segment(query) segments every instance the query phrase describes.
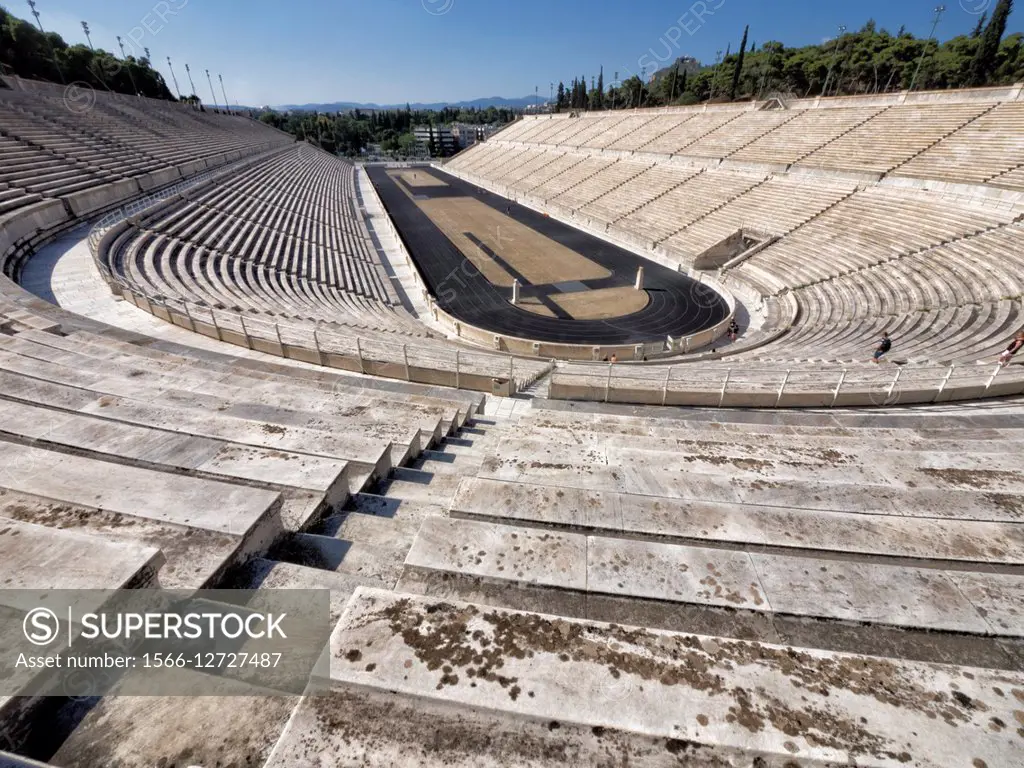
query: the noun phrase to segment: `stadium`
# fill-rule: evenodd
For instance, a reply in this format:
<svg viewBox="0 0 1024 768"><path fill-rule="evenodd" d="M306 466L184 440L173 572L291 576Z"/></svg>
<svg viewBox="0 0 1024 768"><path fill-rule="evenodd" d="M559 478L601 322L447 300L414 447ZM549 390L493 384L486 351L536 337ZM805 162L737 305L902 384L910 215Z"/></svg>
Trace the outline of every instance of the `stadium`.
<svg viewBox="0 0 1024 768"><path fill-rule="evenodd" d="M2 74L0 92L0 621L6 647L31 649L30 593L59 618L66 590L115 590L89 609L173 590L207 606L273 613L299 592L323 596L324 636L292 636L309 654L275 676L228 675L201 661L156 679L130 664L87 682L24 664L0 672L0 767L375 766L1015 766L1024 752L1024 358L1002 353L1024 327L1024 84L726 101L526 114L447 159L356 163L241 112ZM251 639L212 652L266 663L267 648Z"/></svg>

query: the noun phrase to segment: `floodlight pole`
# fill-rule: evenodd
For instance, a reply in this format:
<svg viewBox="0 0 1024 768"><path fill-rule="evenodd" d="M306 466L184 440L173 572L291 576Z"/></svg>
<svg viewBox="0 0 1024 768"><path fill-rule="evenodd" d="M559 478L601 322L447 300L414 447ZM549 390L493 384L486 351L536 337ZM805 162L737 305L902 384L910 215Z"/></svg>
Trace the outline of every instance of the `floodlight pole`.
<svg viewBox="0 0 1024 768"><path fill-rule="evenodd" d="M928 39L926 41L919 58L908 90L913 91L915 84L932 39L940 22L942 15L946 10L945 5L939 5L934 9L935 15L931 32Z"/></svg>
<svg viewBox="0 0 1024 768"><path fill-rule="evenodd" d="M55 51L50 40L41 24L40 15L37 9L35 0L26 0L29 6L32 14L35 18L40 31L46 41L48 47L51 54L51 58L60 78L62 84L66 84L65 77L57 59Z"/></svg>
<svg viewBox="0 0 1024 768"><path fill-rule="evenodd" d="M845 25L840 25L838 28L838 34L836 38L832 56L824 85L822 91L823 96L827 95L828 88L838 51L839 40L846 30L847 29Z"/></svg>
<svg viewBox="0 0 1024 768"><path fill-rule="evenodd" d="M213 101L215 109L219 109L216 99L214 89L212 85L212 82L208 68L205 72L208 79L208 83L210 88Z"/></svg>
<svg viewBox="0 0 1024 768"><path fill-rule="evenodd" d="M122 60L125 61L126 66L133 89L137 97L140 95L137 87L135 83L130 63L127 60L124 50L123 42L121 36L116 37L122 56Z"/></svg>
<svg viewBox="0 0 1024 768"><path fill-rule="evenodd" d="M87 40L90 50L94 51L95 50L91 41L89 24L85 21L80 22Z"/></svg>
<svg viewBox="0 0 1024 768"><path fill-rule="evenodd" d="M188 63L186 63L185 67L192 90L191 95L196 97L197 93L193 81L191 77L190 68Z"/></svg>
<svg viewBox="0 0 1024 768"><path fill-rule="evenodd" d="M182 99L175 73L174 73L171 59L168 55L167 61L172 78L179 101Z"/></svg>
<svg viewBox="0 0 1024 768"><path fill-rule="evenodd" d="M218 78L222 89L222 93L224 97L225 105L225 109L230 112L229 106L229 102L227 97L223 82L222 75L218 74Z"/></svg>

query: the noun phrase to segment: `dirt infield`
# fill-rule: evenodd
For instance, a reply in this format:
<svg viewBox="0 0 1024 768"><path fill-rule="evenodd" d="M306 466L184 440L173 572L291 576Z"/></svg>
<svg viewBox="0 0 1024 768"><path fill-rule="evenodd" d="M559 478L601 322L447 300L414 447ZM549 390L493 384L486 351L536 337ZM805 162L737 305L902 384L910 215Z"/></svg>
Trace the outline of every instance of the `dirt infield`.
<svg viewBox="0 0 1024 768"><path fill-rule="evenodd" d="M597 320L619 318L642 310L649 304L649 295L644 291L638 291L631 287L611 288L549 294L548 298L562 311L561 316L576 320ZM518 307L532 313L546 317L559 317L537 296L521 296Z"/></svg>
<svg viewBox="0 0 1024 768"><path fill-rule="evenodd" d="M545 317L551 318L555 318L556 314L543 303L539 297L521 297L519 302L516 306L520 309Z"/></svg>
<svg viewBox="0 0 1024 768"><path fill-rule="evenodd" d="M582 320L607 319L620 317L642 311L649 304L649 295L644 291L639 291L632 287L618 287L569 293L553 294L550 298L569 315L574 319Z"/></svg>
<svg viewBox="0 0 1024 768"><path fill-rule="evenodd" d="M387 174L393 178L399 179L410 187L448 187L447 183L423 170L416 170L405 169L401 170L389 170Z"/></svg>
<svg viewBox="0 0 1024 768"><path fill-rule="evenodd" d="M459 197L415 200L417 205L484 275L496 285L505 287L512 286L513 273L517 273L530 285L542 285L567 281L593 280L611 277L611 272L576 252L552 240L476 199Z"/></svg>

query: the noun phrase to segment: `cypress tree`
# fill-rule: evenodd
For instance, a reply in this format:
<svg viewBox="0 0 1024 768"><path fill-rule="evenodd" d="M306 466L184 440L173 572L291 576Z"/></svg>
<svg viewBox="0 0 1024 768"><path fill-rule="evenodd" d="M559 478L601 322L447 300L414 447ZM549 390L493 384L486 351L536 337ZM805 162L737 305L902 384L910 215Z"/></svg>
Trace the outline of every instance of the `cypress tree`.
<svg viewBox="0 0 1024 768"><path fill-rule="evenodd" d="M971 36L974 40L980 37L984 29L988 14L985 12L980 16L976 26L973 31Z"/></svg>
<svg viewBox="0 0 1024 768"><path fill-rule="evenodd" d="M735 66L730 93L730 100L735 100L742 71L745 55L749 25L745 27L740 50Z"/></svg>
<svg viewBox="0 0 1024 768"><path fill-rule="evenodd" d="M602 109L604 106L604 91L603 70L603 66L601 66L597 82L596 97L596 105L597 109Z"/></svg>
<svg viewBox="0 0 1024 768"><path fill-rule="evenodd" d="M975 87L985 85L997 67L999 46L1006 29L1007 20L1012 10L1013 0L999 0L995 8L991 19L983 32L979 46L971 65L969 80L969 84Z"/></svg>

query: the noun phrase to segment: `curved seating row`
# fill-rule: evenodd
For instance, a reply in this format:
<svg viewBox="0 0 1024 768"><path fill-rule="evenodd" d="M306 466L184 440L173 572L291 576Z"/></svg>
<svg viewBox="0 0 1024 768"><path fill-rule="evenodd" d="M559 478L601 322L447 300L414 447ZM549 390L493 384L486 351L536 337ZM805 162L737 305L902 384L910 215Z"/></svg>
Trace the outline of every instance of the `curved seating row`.
<svg viewBox="0 0 1024 768"><path fill-rule="evenodd" d="M32 298L0 275L0 581L30 589L231 586L330 590L331 643L306 696L102 696L33 703L0 695L0 747L69 767L240 764L284 768L307 763L441 766L615 764L1010 764L1020 752L1019 682L1024 650L1020 449L1024 418L1014 404L884 413L659 410L537 401L516 419L478 419L484 398L451 388L336 374L323 363L396 379L411 374L458 388L461 376L501 376L510 360L431 337L395 304L356 205L350 165L305 147L259 154L109 230L109 265L131 300L190 330L319 364L286 366L115 330ZM925 194L739 170L693 168L578 152L577 147L628 144L652 121L629 113L595 124L525 126L565 143L550 173L551 150L511 145L486 156L561 209L600 211L611 222L645 217L682 264L688 230L696 249L738 226L783 238L724 276L764 280L769 312L794 305L802 320L774 343L746 353L731 390L732 360L673 366L565 366L554 375L553 395L575 374L592 399L720 405L896 403L942 381L946 399L991 369L884 368L825 359L850 354L884 325L894 330L895 355L981 354L1018 320L1023 229L1011 207L934 199ZM44 219L33 202L9 214L33 244L73 218L60 200L60 218ZM110 100L111 136L157 108L130 100ZM751 141L761 132L747 110L722 110ZM711 153L737 141L719 132L700 144ZM197 684L210 678L183 670L173 676Z"/></svg>
<svg viewBox="0 0 1024 768"><path fill-rule="evenodd" d="M654 255L690 270L698 256L739 232L758 249L731 261L723 276L766 296L793 295L795 319L771 318L736 344L717 343L715 353L770 366L815 363L838 365L865 358L879 332L887 328L897 340L898 357L915 364L992 359L1022 325L1018 250L1022 200L1002 190L1021 164L1022 105L1004 92L967 92L902 101L867 98L792 104L790 108L764 111L728 106L631 113L526 118L446 164L446 169ZM993 195L979 187L935 188L926 179L992 185Z"/></svg>
<svg viewBox="0 0 1024 768"><path fill-rule="evenodd" d="M588 113L580 115L526 117L496 136L493 141L521 145L583 150L593 153L686 157L691 159L851 172L876 177L888 174L1021 188L1013 176L1001 177L1024 162L1019 143L1006 139L1020 131L1023 108L1020 101L1004 101L1007 95L966 92L964 99L957 94L923 94L913 100L874 97L795 101L785 109L758 110L756 105L718 105L632 113ZM469 173L473 170L478 150L455 157L454 166Z"/></svg>

